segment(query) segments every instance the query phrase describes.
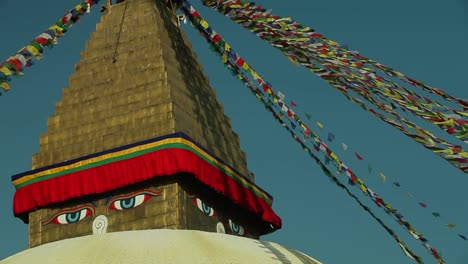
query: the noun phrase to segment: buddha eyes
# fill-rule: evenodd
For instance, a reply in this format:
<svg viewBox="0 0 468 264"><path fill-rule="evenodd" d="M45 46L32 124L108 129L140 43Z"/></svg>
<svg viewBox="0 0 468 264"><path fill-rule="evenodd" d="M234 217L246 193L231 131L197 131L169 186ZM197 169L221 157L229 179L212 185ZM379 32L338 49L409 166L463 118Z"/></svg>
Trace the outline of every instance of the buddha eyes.
<svg viewBox="0 0 468 264"><path fill-rule="evenodd" d="M141 205L146 202L153 197L161 195L162 191L144 190L124 195L120 195L112 198L106 202L106 206L107 212L110 210L116 210L121 211L129 209L134 208ZM42 225L54 224L58 224L63 225L76 223L90 216L96 216L96 204L92 203L73 208L61 210L46 220L42 222Z"/></svg>
<svg viewBox="0 0 468 264"><path fill-rule="evenodd" d="M209 216L215 216L216 214L213 208L209 206L199 198L193 197L192 199L197 206L200 211ZM228 221L229 227L233 234L240 235L238 236L242 236L246 233L243 227L237 224L230 219L228 219ZM220 221L217 225L221 225L223 229L224 230L224 226ZM220 233L224 233L224 231L223 232Z"/></svg>
<svg viewBox="0 0 468 264"><path fill-rule="evenodd" d="M89 216L94 216L95 212L95 210L92 206L88 205L87 205L71 209L63 210L57 213L42 223L43 225L52 224L60 224L62 225L75 223L80 221L88 217Z"/></svg>
<svg viewBox="0 0 468 264"><path fill-rule="evenodd" d="M108 209L115 210L121 210L119 211L130 209L139 206L147 201L153 197L158 196L163 192L160 191L158 192L147 190L143 191L141 191L132 193L130 194L117 196L113 198L107 203L108 205Z"/></svg>
<svg viewBox="0 0 468 264"><path fill-rule="evenodd" d="M235 223L230 219L229 220L229 225L231 229L232 232L236 234L241 236L244 235L244 231L243 227Z"/></svg>
<svg viewBox="0 0 468 264"><path fill-rule="evenodd" d="M209 216L214 216L215 214L215 213L214 209L207 205L201 200L198 198L193 198L193 200L199 209L204 213Z"/></svg>

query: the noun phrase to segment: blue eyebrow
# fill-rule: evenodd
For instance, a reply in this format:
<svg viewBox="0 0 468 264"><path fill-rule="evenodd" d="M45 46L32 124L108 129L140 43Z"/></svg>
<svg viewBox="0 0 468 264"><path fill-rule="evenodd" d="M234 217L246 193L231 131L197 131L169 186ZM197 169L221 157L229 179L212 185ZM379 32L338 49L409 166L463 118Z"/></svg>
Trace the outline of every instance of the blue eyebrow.
<svg viewBox="0 0 468 264"><path fill-rule="evenodd" d="M105 206L109 206L108 205L110 201L114 196L108 196L105 201Z"/></svg>

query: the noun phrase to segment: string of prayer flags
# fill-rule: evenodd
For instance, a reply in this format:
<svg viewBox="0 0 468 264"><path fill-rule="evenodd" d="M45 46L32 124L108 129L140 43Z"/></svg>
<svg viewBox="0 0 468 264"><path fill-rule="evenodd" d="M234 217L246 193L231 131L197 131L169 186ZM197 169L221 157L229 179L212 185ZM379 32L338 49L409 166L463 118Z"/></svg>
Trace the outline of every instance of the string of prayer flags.
<svg viewBox="0 0 468 264"><path fill-rule="evenodd" d="M34 65L33 59L40 60L45 47L51 48L58 43L57 39L63 36L67 30L81 18L85 14L90 10L91 6L98 3L100 0L85 0L73 8L66 12L64 16L42 33L32 40L29 44L22 48L15 54L11 56L0 64L0 87L5 91L11 90L10 80L11 82L11 76L20 77L24 75L24 67L29 67Z"/></svg>
<svg viewBox="0 0 468 264"><path fill-rule="evenodd" d="M276 120L291 133L296 142L300 143L303 147L306 152L319 164L322 170L329 178L339 186L345 189L349 195L355 199L361 206L365 210L380 223L383 227L397 242L402 248L406 254L418 263L422 263L419 256L418 256L411 251L409 249L398 237L394 231L387 226L378 218L371 212L369 208L361 203L358 198L351 193L333 174L307 146L306 147L295 133L294 135L294 131L286 125L279 115L274 112L271 106L273 101L268 101L266 96L262 95L261 89L254 89L253 85L250 83L248 78L241 76L240 72L233 66L234 65L227 60L223 61L232 72L234 76L236 76L243 81L250 90L265 106L273 115ZM202 34L207 40L209 40L208 35ZM329 162L330 160L327 156L325 162ZM192 17L191 19L192 23L196 24L192 21L196 20ZM191 11L185 10L186 13ZM198 28L199 30L202 28ZM219 54L221 56L223 55Z"/></svg>
<svg viewBox="0 0 468 264"><path fill-rule="evenodd" d="M238 66L232 57L241 58L231 47L228 51L224 48L228 43L217 34L218 38L215 42L212 36L214 31L204 19L200 17L198 11L196 16L191 15L197 11L185 0L182 3L182 8L191 21L195 28L197 28L202 36L209 42L215 52L222 58L229 58L222 60L228 68L238 79L242 81L257 98L264 103L265 108L272 112L274 118L291 133L295 141L315 160L319 163L325 166L306 144L311 144L315 150L322 152L330 158L330 163L337 168L339 173L343 173L359 188L364 192L374 201L376 205L397 218L397 221L411 233L413 237L421 242L423 246L432 252L438 252L429 243L422 234L416 232L414 228L408 222L401 218L395 209L367 186L365 185L363 181L356 176L350 168L345 165L331 149L314 133L305 124L296 113L282 103L274 98L278 96L270 85L265 90L265 80L250 66L248 70ZM289 121L298 123L310 137L302 139L288 126ZM256 84L251 82L249 77L245 75L248 73L257 81L260 88L255 88ZM432 254L438 259L440 263L444 263L441 257L437 254ZM287 109L288 115L279 116L279 113L283 112ZM288 119L288 122L282 121L282 117ZM329 176L329 170L324 172ZM234 56L226 56L229 54L234 54Z"/></svg>
<svg viewBox="0 0 468 264"><path fill-rule="evenodd" d="M352 100L360 104L365 109L369 111L388 123L399 129L417 141L424 143L427 148L431 148L436 153L453 153L452 150L460 151L458 147L444 141L439 141L442 145L448 146L450 151L442 148L432 148L435 144L433 139L437 139L429 132L421 129L409 121L395 114L395 112L390 112L391 116L385 116L366 106L358 99L352 98ZM379 109L395 109L398 107L386 98L379 95L377 96L383 100L383 103L368 97L367 93L359 92L357 93L362 96L367 100L377 105ZM357 178L352 175L349 181L351 184L355 184ZM404 126L414 129L415 133L409 132L409 130L405 130ZM314 149L318 151L321 150L320 145L314 145ZM372 172L372 168L371 164L368 164L368 170L370 174ZM404 95L411 100L416 100L410 96L406 96L409 94L399 93ZM330 158L326 157L326 164L330 164ZM323 128L323 125L319 121L317 126ZM352 87L346 87L352 91L357 91ZM442 154L447 160L449 156ZM310 116L306 115L307 119L310 120ZM364 190L366 189L361 185L361 189ZM399 121L395 121L392 117L397 119ZM457 163L451 161L452 165ZM460 163L459 168L463 168ZM427 96L424 100L428 101ZM405 111L405 108L400 108L404 111Z"/></svg>
<svg viewBox="0 0 468 264"><path fill-rule="evenodd" d="M289 18L285 18L264 12L263 8L244 0L229 1L225 0L202 0L203 4L218 11L249 30L285 54L290 60L294 60L322 78L334 88L340 91L350 100L357 103L365 110L371 113L385 122L400 130L406 135L444 159L454 166L463 171L468 173L468 152L459 146L448 142L419 127L413 122L400 115L396 110L408 112L437 126L453 137L468 144L468 101L449 95L440 89L433 88L424 84L373 60L364 57L355 51L349 51L338 43L326 38L309 27L304 26ZM399 78L414 87L418 87L443 99L457 103L462 109L449 107L394 82L386 77ZM376 109L369 107L363 100L374 105ZM388 76L381 76L379 72Z"/></svg>

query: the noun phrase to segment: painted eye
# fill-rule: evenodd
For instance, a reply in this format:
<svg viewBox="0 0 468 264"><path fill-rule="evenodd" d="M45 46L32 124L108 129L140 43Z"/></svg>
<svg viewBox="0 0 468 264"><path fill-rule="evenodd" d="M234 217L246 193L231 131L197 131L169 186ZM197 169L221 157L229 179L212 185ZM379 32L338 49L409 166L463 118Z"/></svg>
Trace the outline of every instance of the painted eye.
<svg viewBox="0 0 468 264"><path fill-rule="evenodd" d="M142 204L150 198L151 198L151 196L143 194L142 194L127 198L125 198L113 201L110 205L110 209L121 210L125 210L133 208L138 206Z"/></svg>
<svg viewBox="0 0 468 264"><path fill-rule="evenodd" d="M205 204L203 201L198 198L193 198L193 200L196 204L199 209L204 213L209 216L214 216L215 214L215 213L214 209Z"/></svg>
<svg viewBox="0 0 468 264"><path fill-rule="evenodd" d="M235 223L230 219L229 220L229 225L233 233L234 233L241 236L245 234L243 227Z"/></svg>
<svg viewBox="0 0 468 264"><path fill-rule="evenodd" d="M53 223L60 224L69 224L77 222L82 220L87 217L91 215L91 210L87 209L84 209L74 212L65 213L57 216L56 219L54 219Z"/></svg>
<svg viewBox="0 0 468 264"><path fill-rule="evenodd" d="M148 191L144 191L133 193L126 195L114 197L108 204L108 208L114 210L125 210L137 207L144 203L153 197L161 194L161 192L155 192L147 190Z"/></svg>
<svg viewBox="0 0 468 264"><path fill-rule="evenodd" d="M94 215L94 208L93 208L89 206L86 206L82 207L71 209L59 211L59 212L51 217L47 220L42 223L43 225L52 224L70 224L78 222L84 219L89 216Z"/></svg>

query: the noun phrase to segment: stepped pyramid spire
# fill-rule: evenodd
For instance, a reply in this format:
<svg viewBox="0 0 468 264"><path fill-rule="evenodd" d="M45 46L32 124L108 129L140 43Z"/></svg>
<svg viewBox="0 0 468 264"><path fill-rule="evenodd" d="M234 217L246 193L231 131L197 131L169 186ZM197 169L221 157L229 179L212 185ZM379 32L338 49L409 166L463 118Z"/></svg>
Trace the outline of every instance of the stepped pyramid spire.
<svg viewBox="0 0 468 264"><path fill-rule="evenodd" d="M81 56L81 60L76 65L76 72L70 76L70 86L64 89L62 99L56 106L55 115L49 118L47 132L40 137L40 151L33 158L33 168L44 166L146 139L177 132L184 132L228 164L234 164L237 170L248 177L252 177L247 169L245 153L240 150L239 137L231 130L229 118L224 115L222 106L216 99L216 95L188 43L178 26L175 14L171 7L153 0L129 0L112 6L97 27Z"/></svg>
<svg viewBox="0 0 468 264"><path fill-rule="evenodd" d="M271 209L271 197L253 183L253 176L247 169L245 153L241 150L238 136L232 131L230 123L194 54L180 29L175 11L176 1L148 0L126 0L108 7L83 51L60 101L56 105L55 114L48 119L47 132L40 136L40 151L33 156L32 166L33 170L13 176L13 182L17 190L14 201L14 213L29 224L30 246L35 247L49 242L91 234L120 231L164 228L197 230L235 234L255 238L281 227L281 221Z"/></svg>

